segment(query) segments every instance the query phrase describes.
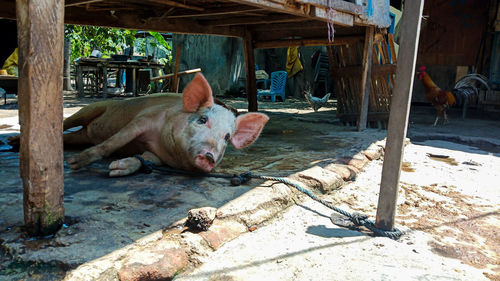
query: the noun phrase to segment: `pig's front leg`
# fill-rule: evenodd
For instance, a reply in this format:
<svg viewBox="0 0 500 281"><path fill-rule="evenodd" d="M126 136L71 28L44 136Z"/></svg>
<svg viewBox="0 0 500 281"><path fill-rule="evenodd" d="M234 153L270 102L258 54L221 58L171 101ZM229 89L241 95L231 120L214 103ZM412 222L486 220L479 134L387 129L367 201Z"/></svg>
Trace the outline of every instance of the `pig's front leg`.
<svg viewBox="0 0 500 281"><path fill-rule="evenodd" d="M133 120L119 131L108 139L101 143L92 147L91 147L76 155L67 159L66 161L72 170L78 169L109 155L133 140L144 132L148 126L149 122L149 118L139 118Z"/></svg>
<svg viewBox="0 0 500 281"><path fill-rule="evenodd" d="M139 170L141 166L141 162L135 156L126 158L114 161L110 164L109 169L110 169L109 176L114 177L129 175ZM143 159L151 162L156 165L161 165L162 163L158 157L152 153L147 151L141 155Z"/></svg>

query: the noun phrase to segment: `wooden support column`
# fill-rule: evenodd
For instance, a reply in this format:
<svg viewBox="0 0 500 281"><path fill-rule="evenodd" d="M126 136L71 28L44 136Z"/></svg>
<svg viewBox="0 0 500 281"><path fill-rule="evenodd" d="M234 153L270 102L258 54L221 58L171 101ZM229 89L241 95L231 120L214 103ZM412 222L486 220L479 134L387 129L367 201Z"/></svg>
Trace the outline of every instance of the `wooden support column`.
<svg viewBox="0 0 500 281"><path fill-rule="evenodd" d="M246 80L246 85L248 104L248 112L254 112L258 111L257 96L257 91L255 69L255 63L254 48L253 37L250 31L246 29L243 39L244 54L245 58Z"/></svg>
<svg viewBox="0 0 500 281"><path fill-rule="evenodd" d="M361 83L361 90L360 94L361 98L361 105L360 112L358 118L357 130L360 131L366 129L368 110L369 99L371 79L372 57L373 50L374 30L374 26L367 26L365 30L365 36L363 56L362 67L363 69Z"/></svg>
<svg viewBox="0 0 500 281"><path fill-rule="evenodd" d="M16 9L18 32L19 60L19 77L18 88L19 118L21 126L20 147L20 172L23 183L23 200L25 228L30 235L45 235L55 233L62 223L64 218L63 196L64 192L63 169L63 147L62 132L63 110L62 85L64 25L64 0L16 0Z"/></svg>
<svg viewBox="0 0 500 281"><path fill-rule="evenodd" d="M178 76L180 60L181 48L182 46L179 44L176 49L175 67L174 70L174 77L172 83L172 92L177 93L178 91L178 81L179 77Z"/></svg>
<svg viewBox="0 0 500 281"><path fill-rule="evenodd" d="M416 0L412 1L406 1L402 17L401 42L399 50L395 81L389 119L388 130L379 197L376 219L376 226L385 230L392 230L394 226L394 220L395 216L401 166L404 147L404 141L406 136L411 97L413 85L420 31L421 18L423 7L423 0Z"/></svg>

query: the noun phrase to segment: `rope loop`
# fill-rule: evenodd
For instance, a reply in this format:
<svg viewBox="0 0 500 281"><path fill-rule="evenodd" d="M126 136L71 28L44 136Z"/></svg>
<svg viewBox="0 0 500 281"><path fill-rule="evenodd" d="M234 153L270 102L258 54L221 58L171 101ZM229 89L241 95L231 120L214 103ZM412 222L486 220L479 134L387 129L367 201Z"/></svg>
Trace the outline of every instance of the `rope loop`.
<svg viewBox="0 0 500 281"><path fill-rule="evenodd" d="M356 212L352 214L337 207L332 205L331 203L318 197L309 190L285 178L265 176L263 175L255 175L250 172L230 175L224 174L197 173L188 171L174 169L167 167L158 167L151 162L144 159L139 155L134 155L141 163L141 168L140 170L146 173L150 173L154 170L167 174L176 174L192 176L205 177L226 178L230 178L231 185L236 186L243 184L249 181L253 178L257 179L270 180L281 182L289 186L292 186L312 199L337 212L348 218L357 226L363 226L369 229L376 235L390 238L396 240L400 238L404 233L398 229L395 228L390 231L383 230L377 227L373 221L369 220L367 215Z"/></svg>

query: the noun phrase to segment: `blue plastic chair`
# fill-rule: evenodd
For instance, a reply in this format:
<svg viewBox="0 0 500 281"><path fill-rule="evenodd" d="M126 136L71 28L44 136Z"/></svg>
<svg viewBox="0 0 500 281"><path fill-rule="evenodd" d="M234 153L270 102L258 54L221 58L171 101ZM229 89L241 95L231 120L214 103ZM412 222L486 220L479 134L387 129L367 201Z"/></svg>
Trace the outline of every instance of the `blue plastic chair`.
<svg viewBox="0 0 500 281"><path fill-rule="evenodd" d="M284 103L285 99L285 88L287 76L287 72L285 71L276 71L271 73L271 85L269 90L258 90L257 93L257 99L261 101L261 97L265 96L269 96L270 97L272 102L276 102L276 96L282 97L281 98Z"/></svg>

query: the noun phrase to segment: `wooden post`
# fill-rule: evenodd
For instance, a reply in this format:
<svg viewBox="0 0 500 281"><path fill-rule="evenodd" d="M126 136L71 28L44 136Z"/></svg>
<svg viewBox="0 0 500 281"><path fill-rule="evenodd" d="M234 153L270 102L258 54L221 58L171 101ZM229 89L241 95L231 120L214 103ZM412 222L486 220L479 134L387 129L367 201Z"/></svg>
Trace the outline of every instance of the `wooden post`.
<svg viewBox="0 0 500 281"><path fill-rule="evenodd" d="M415 71L415 67L420 31L421 18L423 7L423 0L416 0L414 1L406 1L402 17L401 43L399 51L398 63L397 67L389 120L388 131L385 149L385 157L383 165L381 184L376 219L376 226L385 230L392 230L394 226L394 221L395 215L402 158L407 128L411 97Z"/></svg>
<svg viewBox="0 0 500 281"><path fill-rule="evenodd" d="M248 112L254 112L258 111L257 96L257 91L255 69L255 63L254 50L253 37L250 31L246 29L243 39L244 54L245 58L246 74L246 85L248 104Z"/></svg>
<svg viewBox="0 0 500 281"><path fill-rule="evenodd" d="M132 80L131 84L133 96L137 96L137 70L134 66L131 71Z"/></svg>
<svg viewBox="0 0 500 281"><path fill-rule="evenodd" d="M62 224L64 217L63 197L64 193L63 168L63 146L62 131L63 111L62 88L64 25L64 0L17 0L16 7L18 34L19 58L19 118L21 126L20 153L20 172L23 183L23 200L25 228L30 235L45 235L55 233Z"/></svg>
<svg viewBox="0 0 500 281"><path fill-rule="evenodd" d="M368 110L371 79L372 53L373 53L374 27L372 26L367 26L365 30L365 36L362 67L363 69L361 83L361 93L360 91L361 99L361 105L360 112L358 118L357 130L361 131L366 129Z"/></svg>
<svg viewBox="0 0 500 281"><path fill-rule="evenodd" d="M103 65L102 68L102 88L102 96L103 98L107 98L108 86L108 72L107 65Z"/></svg>
<svg viewBox="0 0 500 281"><path fill-rule="evenodd" d="M172 92L177 93L178 91L178 81L179 77L178 76L180 60L181 48L182 46L179 44L176 49L176 55L175 62L174 75L172 83Z"/></svg>
<svg viewBox="0 0 500 281"><path fill-rule="evenodd" d="M65 37L64 42L64 59L63 80L63 90L68 91L73 91L73 89L71 83L71 41Z"/></svg>
<svg viewBox="0 0 500 281"><path fill-rule="evenodd" d="M83 67L81 66L76 66L76 70L77 88L78 94L77 92L77 97L81 98L84 97L84 86L83 71Z"/></svg>

